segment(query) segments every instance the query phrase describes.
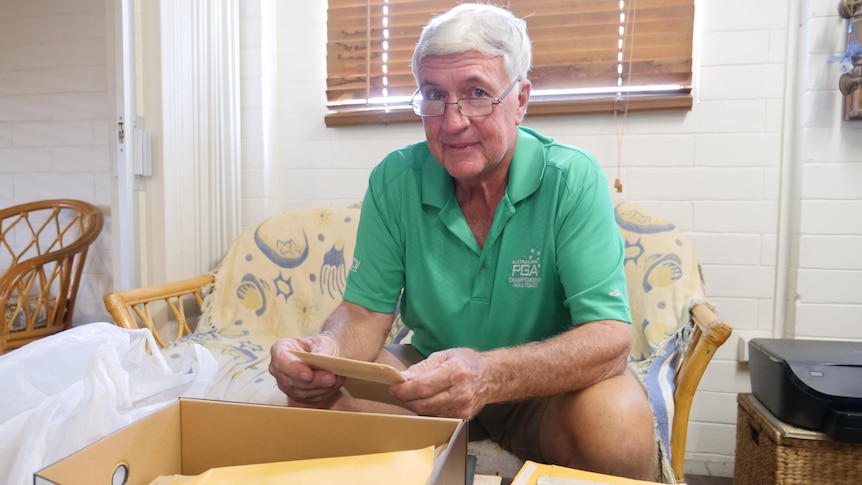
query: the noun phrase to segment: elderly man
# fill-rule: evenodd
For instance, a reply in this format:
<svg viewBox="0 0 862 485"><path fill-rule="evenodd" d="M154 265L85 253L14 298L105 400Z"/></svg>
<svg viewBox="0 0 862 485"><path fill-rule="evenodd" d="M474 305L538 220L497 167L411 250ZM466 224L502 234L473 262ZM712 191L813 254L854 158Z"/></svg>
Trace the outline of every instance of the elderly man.
<svg viewBox="0 0 862 485"><path fill-rule="evenodd" d="M410 104L423 121L426 141L392 152L372 171L361 214L354 259L342 302L328 319L321 333L310 337L282 339L273 346L270 370L292 405L354 410L393 411L381 404L350 398L339 390L345 378L308 367L284 350L297 350L386 363L402 370L407 382L392 385L389 392L415 414L469 419L471 439L491 438L524 459L649 480L655 479L657 458L652 410L640 382L626 371L630 316L623 269L624 247L614 220L608 182L594 158L584 150L560 144L522 126L530 95L531 46L524 21L504 9L483 4L463 4L429 21L415 49L412 67L418 88ZM383 346L399 297L404 323L414 331L410 346Z"/></svg>

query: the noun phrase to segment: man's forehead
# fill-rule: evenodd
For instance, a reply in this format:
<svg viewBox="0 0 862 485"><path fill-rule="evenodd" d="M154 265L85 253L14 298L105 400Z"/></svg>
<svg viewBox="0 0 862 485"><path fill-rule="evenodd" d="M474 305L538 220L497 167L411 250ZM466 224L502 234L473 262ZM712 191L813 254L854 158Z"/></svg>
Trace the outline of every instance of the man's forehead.
<svg viewBox="0 0 862 485"><path fill-rule="evenodd" d="M441 54L429 54L424 56L419 62L420 69L427 64L436 64L443 63L447 64L456 63L470 63L474 62L479 63L495 64L501 66L503 60L501 56L490 56L476 50L467 50L469 51Z"/></svg>
<svg viewBox="0 0 862 485"><path fill-rule="evenodd" d="M441 55L428 55L420 61L417 73L421 84L434 84L445 81L450 82L454 81L465 82L485 82L497 79L504 72L502 57L490 57L474 51L462 53Z"/></svg>

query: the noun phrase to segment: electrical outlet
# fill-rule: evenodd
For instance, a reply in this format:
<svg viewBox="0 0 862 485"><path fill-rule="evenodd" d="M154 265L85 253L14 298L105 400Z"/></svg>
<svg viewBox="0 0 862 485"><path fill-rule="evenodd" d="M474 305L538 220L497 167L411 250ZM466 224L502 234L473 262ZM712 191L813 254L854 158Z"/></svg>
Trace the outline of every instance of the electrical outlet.
<svg viewBox="0 0 862 485"><path fill-rule="evenodd" d="M749 361L749 349L748 345L750 338L746 336L740 336L738 340L737 357L739 362L745 363Z"/></svg>

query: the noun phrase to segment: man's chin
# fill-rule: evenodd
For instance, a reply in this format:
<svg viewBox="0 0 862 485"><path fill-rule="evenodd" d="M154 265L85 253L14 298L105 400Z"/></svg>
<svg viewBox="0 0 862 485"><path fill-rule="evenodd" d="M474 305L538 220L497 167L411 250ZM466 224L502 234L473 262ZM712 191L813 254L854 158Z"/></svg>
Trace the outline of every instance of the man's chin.
<svg viewBox="0 0 862 485"><path fill-rule="evenodd" d="M467 159L460 159L450 160L445 161L443 165L449 175L457 180L469 180L475 178L484 171L485 165L482 163Z"/></svg>

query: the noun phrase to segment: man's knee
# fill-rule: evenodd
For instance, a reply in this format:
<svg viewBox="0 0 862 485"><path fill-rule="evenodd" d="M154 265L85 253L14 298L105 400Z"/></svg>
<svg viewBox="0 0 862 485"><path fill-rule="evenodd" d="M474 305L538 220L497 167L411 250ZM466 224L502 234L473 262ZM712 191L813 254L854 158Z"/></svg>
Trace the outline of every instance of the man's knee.
<svg viewBox="0 0 862 485"><path fill-rule="evenodd" d="M576 393L572 393L562 397L562 406L560 410L575 430L587 431L588 433L577 433L586 436L592 444L604 437L612 439L621 434L627 436L634 432L645 429L652 433L654 423L652 410L646 393L635 377L624 374L603 381Z"/></svg>
<svg viewBox="0 0 862 485"><path fill-rule="evenodd" d="M540 436L541 452L546 460L557 464L611 474L652 480L655 476L656 450L653 414L648 399L638 381L630 375L621 375L601 382L584 390L555 398L543 421Z"/></svg>

